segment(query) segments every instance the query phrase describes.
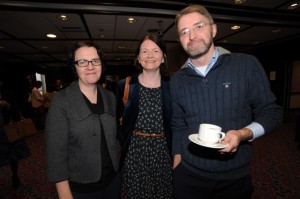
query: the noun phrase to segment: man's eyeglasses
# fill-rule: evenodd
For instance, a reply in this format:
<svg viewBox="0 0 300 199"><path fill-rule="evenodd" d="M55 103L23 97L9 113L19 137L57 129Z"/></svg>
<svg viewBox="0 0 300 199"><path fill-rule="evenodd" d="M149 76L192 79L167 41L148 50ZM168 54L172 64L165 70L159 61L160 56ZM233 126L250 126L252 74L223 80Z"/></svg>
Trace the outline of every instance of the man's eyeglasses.
<svg viewBox="0 0 300 199"><path fill-rule="evenodd" d="M185 37L189 36L190 32L192 31L196 33L201 32L199 31L203 30L206 25L210 25L203 22L201 22L197 24L192 27L183 29L180 33L179 31L179 36L181 37Z"/></svg>
<svg viewBox="0 0 300 199"><path fill-rule="evenodd" d="M93 66L97 66L101 65L101 63L100 59L94 59L90 61L83 59L81 60L79 60L75 61L75 64L79 67L87 67L89 64L90 62Z"/></svg>

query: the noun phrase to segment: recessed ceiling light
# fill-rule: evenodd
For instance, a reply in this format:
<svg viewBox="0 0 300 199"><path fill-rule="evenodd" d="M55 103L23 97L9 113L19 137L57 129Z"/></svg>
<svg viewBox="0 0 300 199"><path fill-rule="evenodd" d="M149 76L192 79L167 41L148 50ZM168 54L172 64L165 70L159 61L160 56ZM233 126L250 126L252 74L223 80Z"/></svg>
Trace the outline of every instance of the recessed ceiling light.
<svg viewBox="0 0 300 199"><path fill-rule="evenodd" d="M99 28L100 35L99 33L100 38L104 38L105 37L104 30L105 29Z"/></svg>
<svg viewBox="0 0 300 199"><path fill-rule="evenodd" d="M235 25L231 27L232 30L236 30L240 29L240 26L236 25Z"/></svg>
<svg viewBox="0 0 300 199"><path fill-rule="evenodd" d="M234 3L237 4L242 4L246 2L246 0L234 0Z"/></svg>
<svg viewBox="0 0 300 199"><path fill-rule="evenodd" d="M296 3L291 4L288 8L289 9L297 9L295 8L299 7L300 4Z"/></svg>
<svg viewBox="0 0 300 199"><path fill-rule="evenodd" d="M69 21L70 19L68 16L64 15L61 15L57 16L58 19L62 21Z"/></svg>
<svg viewBox="0 0 300 199"><path fill-rule="evenodd" d="M130 17L127 19L127 23L134 24L132 23L136 23L137 20L135 18L131 17Z"/></svg>
<svg viewBox="0 0 300 199"><path fill-rule="evenodd" d="M54 34L47 34L47 37L50 38L55 38L58 37Z"/></svg>

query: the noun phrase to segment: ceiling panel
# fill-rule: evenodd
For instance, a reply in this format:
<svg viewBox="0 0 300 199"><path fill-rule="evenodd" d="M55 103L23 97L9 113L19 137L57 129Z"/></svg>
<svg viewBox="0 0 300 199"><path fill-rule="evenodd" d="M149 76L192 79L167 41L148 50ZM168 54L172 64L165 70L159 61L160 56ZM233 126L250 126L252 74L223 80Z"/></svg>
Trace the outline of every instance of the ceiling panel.
<svg viewBox="0 0 300 199"><path fill-rule="evenodd" d="M177 32L174 22L175 14L186 5L196 1L137 1L125 0L121 3L117 1L95 1L72 3L63 0L55 3L46 3L42 1L0 1L0 57L2 61L10 63L27 61L31 64L36 64L45 67L66 66L69 51L73 43L80 40L93 40L102 47L105 57L111 64L123 66L127 64L131 65L135 58L135 53L139 40L149 31L161 35L171 53L178 53L181 49L177 39ZM215 40L216 45L226 44L226 48L242 52L248 49L252 50L264 45L271 45L283 40L289 41L300 36L300 7L293 10L285 9L293 1L287 0L274 0L270 1L250 0L241 5L235 5L233 0L208 0L200 3L207 7L214 17L216 22L218 31ZM57 18L61 13L69 17L69 21L61 21ZM136 23L132 24L127 23L127 17L136 17ZM57 38L51 39L46 37L47 32L57 34ZM241 29L234 31L229 28L233 25L240 25ZM280 28L280 32L271 32ZM177 56L175 54L169 56Z"/></svg>
<svg viewBox="0 0 300 199"><path fill-rule="evenodd" d="M48 54L49 53L61 53L68 54L68 52L73 44L74 43L78 41L76 40L71 40L56 42L58 41L51 39L46 40L48 41L42 41L28 40L27 43L44 53Z"/></svg>
<svg viewBox="0 0 300 199"><path fill-rule="evenodd" d="M247 30L250 26L248 25L243 24L239 23L216 23L217 27L217 34L215 38L215 41L222 40L221 42L224 42L222 41L227 40L227 37L233 35L238 33L236 32L239 32ZM233 26L236 25L240 26L240 29L236 30L232 30L231 27Z"/></svg>
<svg viewBox="0 0 300 199"><path fill-rule="evenodd" d="M239 6L246 7L246 6L264 8L273 9L279 6L280 5L284 4L288 1L284 0L273 0L269 1L263 0L248 0L244 3L239 5ZM235 5L235 1L233 0L210 0L207 2L212 2L226 4Z"/></svg>
<svg viewBox="0 0 300 199"><path fill-rule="evenodd" d="M146 17L134 16L134 17L136 20L136 22L131 24L127 22L128 17L133 17L131 16L117 16L116 25L116 29L114 35L115 33L115 38L130 40L134 40L139 39L139 35L142 30L145 29L145 25L149 19L150 18Z"/></svg>
<svg viewBox="0 0 300 199"><path fill-rule="evenodd" d="M289 28L282 29L278 27L270 27L256 26L251 28L246 31L240 33L226 38L227 42L234 44L251 45L255 45L260 43L264 43L272 41L275 41L281 38L283 39L287 37L288 36L292 36L296 34L300 34L300 29L293 29ZM281 30L278 33L277 30ZM274 31L276 32L271 32Z"/></svg>
<svg viewBox="0 0 300 199"><path fill-rule="evenodd" d="M16 54L21 53L29 53L27 54L34 53L39 53L39 51L27 45L20 41L12 40L1 40L0 42L0 46L3 48L0 48L0 51L4 51L3 52Z"/></svg>
<svg viewBox="0 0 300 199"><path fill-rule="evenodd" d="M103 15L86 14L84 17L86 21L87 26L90 32L92 37L96 39L103 39L107 40L108 39L113 40L115 36L114 35L115 31L116 17L115 15Z"/></svg>

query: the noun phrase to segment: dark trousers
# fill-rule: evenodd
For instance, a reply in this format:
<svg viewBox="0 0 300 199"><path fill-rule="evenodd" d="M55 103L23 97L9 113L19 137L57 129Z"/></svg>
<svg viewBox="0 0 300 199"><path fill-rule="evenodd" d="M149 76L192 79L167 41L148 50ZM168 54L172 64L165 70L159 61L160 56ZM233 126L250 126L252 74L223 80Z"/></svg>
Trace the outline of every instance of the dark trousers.
<svg viewBox="0 0 300 199"><path fill-rule="evenodd" d="M115 178L108 186L103 189L96 192L82 193L72 193L74 199L120 199L121 180L120 174L118 174Z"/></svg>
<svg viewBox="0 0 300 199"><path fill-rule="evenodd" d="M175 169L173 173L174 195L174 199L219 199L223 198L238 199L250 199L253 191L252 181L250 175L239 179L229 180L212 180L201 176L197 176L197 175L186 168L180 163Z"/></svg>
<svg viewBox="0 0 300 199"><path fill-rule="evenodd" d="M38 130L42 130L43 128L42 119L42 115L40 109L41 108L35 108L33 109L34 113L34 119L35 125L37 129Z"/></svg>

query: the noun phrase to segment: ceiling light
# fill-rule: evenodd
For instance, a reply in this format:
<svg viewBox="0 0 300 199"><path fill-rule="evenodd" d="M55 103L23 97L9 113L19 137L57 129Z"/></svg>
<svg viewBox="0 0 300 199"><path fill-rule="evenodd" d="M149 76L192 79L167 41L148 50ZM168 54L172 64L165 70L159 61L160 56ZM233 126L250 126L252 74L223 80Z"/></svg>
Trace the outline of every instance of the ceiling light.
<svg viewBox="0 0 300 199"><path fill-rule="evenodd" d="M242 4L246 2L246 0L234 0L234 3L237 4Z"/></svg>
<svg viewBox="0 0 300 199"><path fill-rule="evenodd" d="M58 37L54 34L47 34L47 37L50 38L55 38Z"/></svg>
<svg viewBox="0 0 300 199"><path fill-rule="evenodd" d="M125 46L118 46L118 49L125 49Z"/></svg>
<svg viewBox="0 0 300 199"><path fill-rule="evenodd" d="M62 21L69 21L70 18L68 16L64 15L61 15L57 16L58 19Z"/></svg>
<svg viewBox="0 0 300 199"><path fill-rule="evenodd" d="M299 7L300 4L296 3L291 4L288 8L289 9L297 9L295 8Z"/></svg>
<svg viewBox="0 0 300 199"><path fill-rule="evenodd" d="M127 19L127 23L134 24L132 23L136 23L137 20L135 18L131 17L130 17Z"/></svg>
<svg viewBox="0 0 300 199"><path fill-rule="evenodd" d="M99 29L100 35L99 34L100 38L104 38L105 36L104 31L105 30L101 28Z"/></svg>
<svg viewBox="0 0 300 199"><path fill-rule="evenodd" d="M231 27L232 30L236 30L240 29L240 26L236 25L235 25Z"/></svg>

